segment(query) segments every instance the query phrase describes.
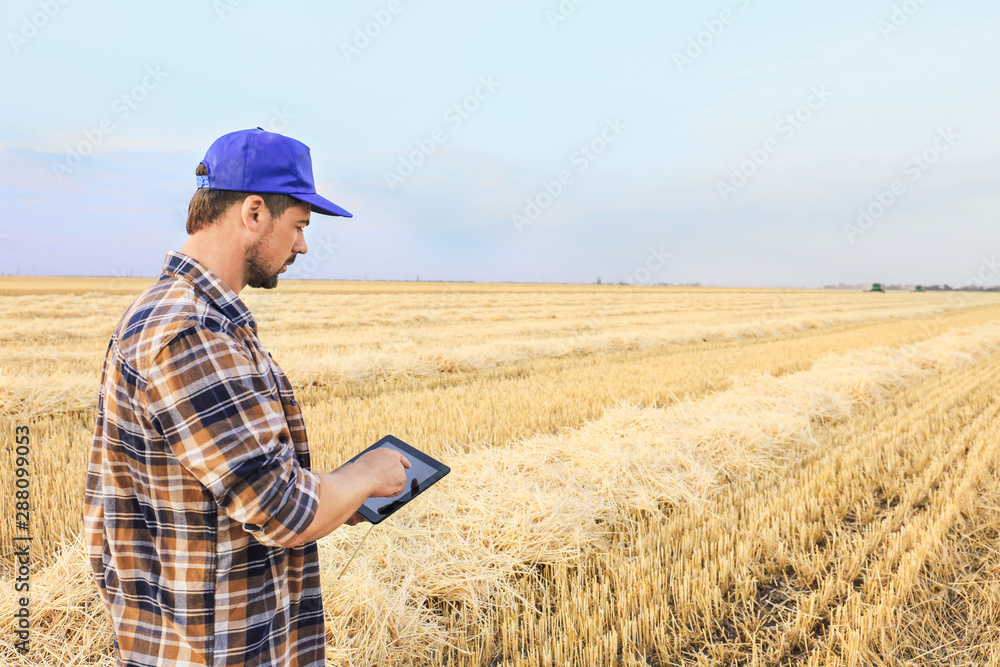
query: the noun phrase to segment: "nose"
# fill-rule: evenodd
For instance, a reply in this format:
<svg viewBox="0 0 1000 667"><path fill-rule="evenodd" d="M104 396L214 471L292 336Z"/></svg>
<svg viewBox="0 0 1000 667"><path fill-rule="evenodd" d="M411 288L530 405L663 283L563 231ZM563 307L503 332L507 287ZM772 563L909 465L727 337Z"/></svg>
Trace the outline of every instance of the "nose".
<svg viewBox="0 0 1000 667"><path fill-rule="evenodd" d="M303 254L307 253L308 247L303 232L300 230L296 237L296 240L292 247L292 251L296 253Z"/></svg>

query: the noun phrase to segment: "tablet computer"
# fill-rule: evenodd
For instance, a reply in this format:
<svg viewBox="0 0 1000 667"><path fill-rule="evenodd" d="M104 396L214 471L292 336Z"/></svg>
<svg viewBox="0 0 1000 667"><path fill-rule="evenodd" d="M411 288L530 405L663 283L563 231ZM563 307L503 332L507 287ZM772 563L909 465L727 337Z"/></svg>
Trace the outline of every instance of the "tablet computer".
<svg viewBox="0 0 1000 667"><path fill-rule="evenodd" d="M392 449L402 454L410 463L411 467L405 471L407 478L403 492L396 496L388 497L372 497L367 499L358 510L362 517L373 524L379 523L397 511L450 472L449 467L391 435L387 435L377 442L351 459L352 462L370 450L383 447Z"/></svg>

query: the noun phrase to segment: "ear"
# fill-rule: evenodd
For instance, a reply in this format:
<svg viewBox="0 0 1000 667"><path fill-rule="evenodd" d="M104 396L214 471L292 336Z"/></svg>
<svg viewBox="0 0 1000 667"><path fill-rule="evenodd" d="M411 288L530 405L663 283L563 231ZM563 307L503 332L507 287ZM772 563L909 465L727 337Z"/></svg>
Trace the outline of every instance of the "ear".
<svg viewBox="0 0 1000 667"><path fill-rule="evenodd" d="M256 233L261 225L266 221L267 215L267 209L262 198L257 195L250 195L244 199L241 208L241 220L244 227L249 231Z"/></svg>

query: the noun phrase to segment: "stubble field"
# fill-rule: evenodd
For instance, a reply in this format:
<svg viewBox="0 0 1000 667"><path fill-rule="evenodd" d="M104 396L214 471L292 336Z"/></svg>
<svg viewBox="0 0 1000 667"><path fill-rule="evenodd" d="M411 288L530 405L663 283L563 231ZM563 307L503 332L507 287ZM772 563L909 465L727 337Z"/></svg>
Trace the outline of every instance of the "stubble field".
<svg viewBox="0 0 1000 667"><path fill-rule="evenodd" d="M410 283L290 283L272 292L244 291L264 343L289 376L305 413L315 469L331 469L389 432L450 463L453 474L370 534L343 579L337 576L368 527L342 528L320 542L330 665L1000 665L1000 445L996 391L1000 377L1000 294L896 293ZM112 636L79 544L83 489L104 349L119 316L147 281L137 279L0 279L0 409L5 445L0 461L0 663L27 665L112 664ZM15 651L13 429L27 424L31 434L31 654Z"/></svg>

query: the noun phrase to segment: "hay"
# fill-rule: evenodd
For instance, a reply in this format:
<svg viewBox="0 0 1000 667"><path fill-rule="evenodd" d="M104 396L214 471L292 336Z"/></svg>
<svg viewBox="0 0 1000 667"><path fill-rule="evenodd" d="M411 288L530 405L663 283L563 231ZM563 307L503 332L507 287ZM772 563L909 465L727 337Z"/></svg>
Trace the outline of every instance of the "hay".
<svg viewBox="0 0 1000 667"><path fill-rule="evenodd" d="M610 531L625 530L638 517L700 502L722 485L769 469L813 444L813 427L845 418L855 409L931 373L973 362L1000 346L1000 326L991 323L898 349L878 348L821 359L809 370L777 377L755 375L739 378L729 390L663 409L624 404L578 429L523 439L504 447L443 455L453 467L453 474L399 515L375 529L342 580L336 578L365 530L342 529L320 541L331 665L419 665L439 661L449 650L478 655L496 639L487 635L497 612L523 596L517 583L535 578L542 569L576 564L584 555L606 551ZM65 546L54 565L34 574L33 664L67 665L108 659L110 632L78 542ZM0 639L0 658L12 664L28 664L14 653L6 630ZM14 606L6 595L0 605L0 628L10 628Z"/></svg>

